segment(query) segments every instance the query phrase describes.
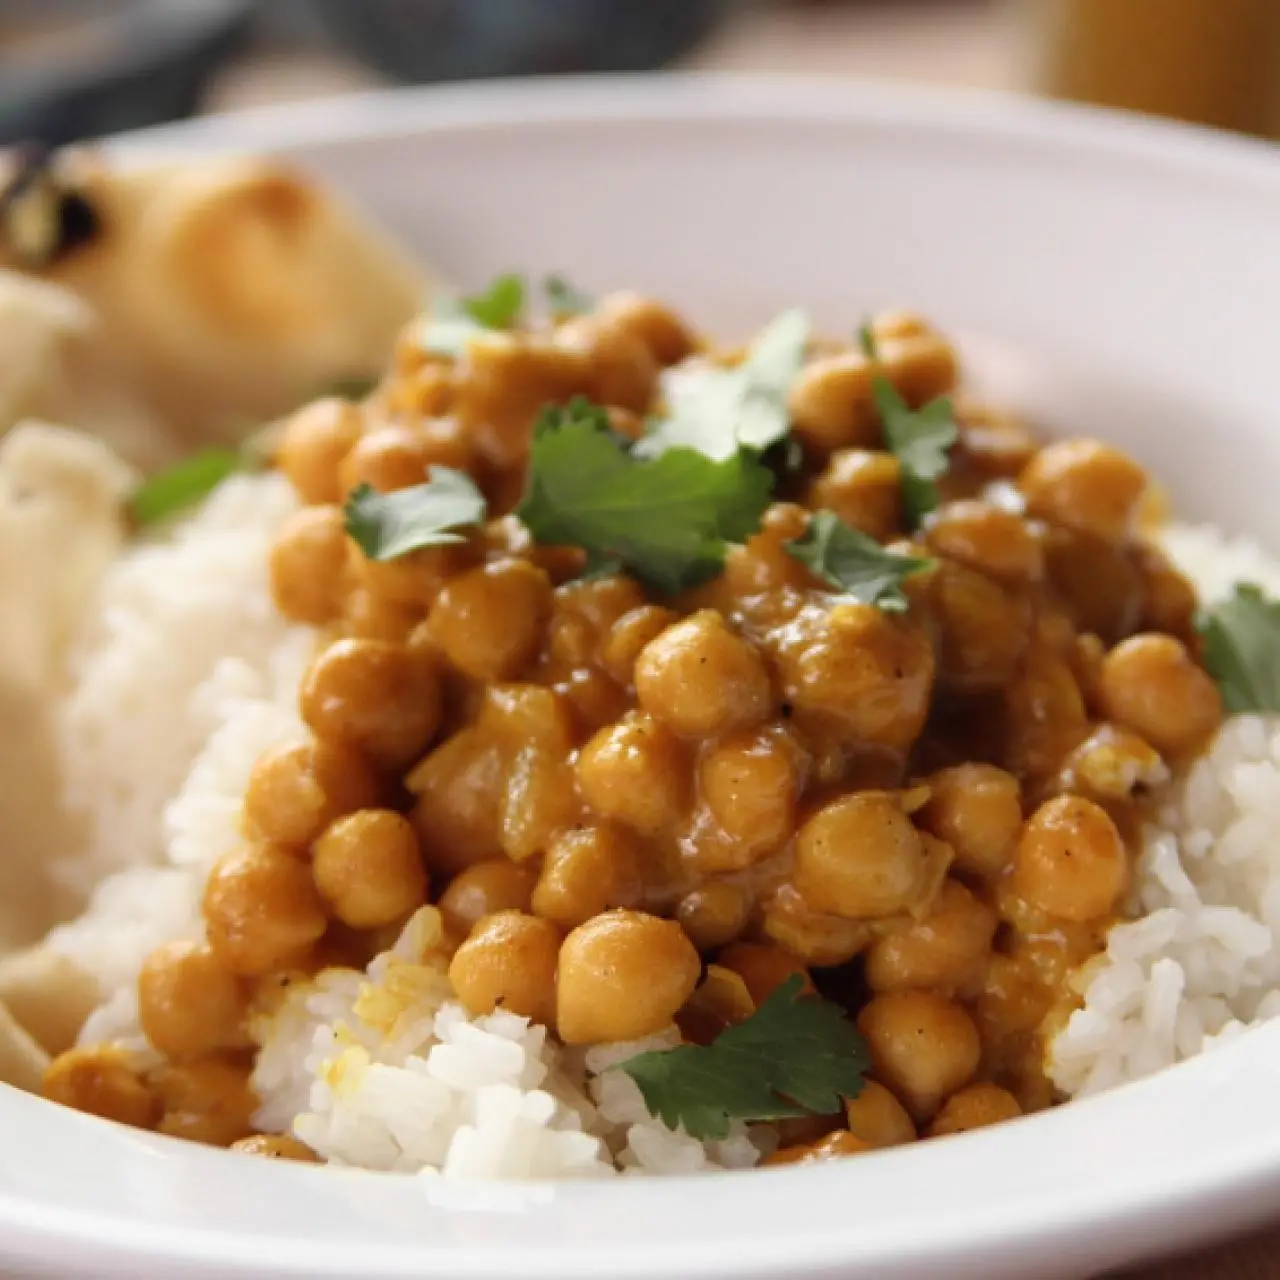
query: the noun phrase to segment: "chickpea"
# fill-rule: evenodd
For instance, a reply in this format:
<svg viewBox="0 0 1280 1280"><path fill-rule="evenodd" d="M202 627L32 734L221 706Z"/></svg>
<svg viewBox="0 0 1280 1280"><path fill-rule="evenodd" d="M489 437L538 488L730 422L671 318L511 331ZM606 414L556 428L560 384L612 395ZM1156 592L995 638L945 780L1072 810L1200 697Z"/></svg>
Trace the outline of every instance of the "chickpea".
<svg viewBox="0 0 1280 1280"><path fill-rule="evenodd" d="M874 1080L866 1080L857 1096L846 1101L845 1110L849 1131L873 1148L886 1148L914 1141L917 1135L913 1121L901 1103L889 1090Z"/></svg>
<svg viewBox="0 0 1280 1280"><path fill-rule="evenodd" d="M1049 645L1033 644L1023 668L1005 693L1005 742L1002 759L1012 773L1039 779L1053 776L1063 760L1089 733L1089 723L1083 697L1070 664Z"/></svg>
<svg viewBox="0 0 1280 1280"><path fill-rule="evenodd" d="M706 737L754 724L770 715L773 699L769 676L759 650L730 631L719 611L704 609L671 626L644 648L635 664L635 684L640 707L679 733L691 737Z"/></svg>
<svg viewBox="0 0 1280 1280"><path fill-rule="evenodd" d="M509 859L519 862L534 858L544 853L557 833L575 824L581 812L581 804L575 792L572 767L565 758L535 745L531 745L518 752L511 770L502 807L501 844Z"/></svg>
<svg viewBox="0 0 1280 1280"><path fill-rule="evenodd" d="M255 1134L231 1143L230 1150L269 1159L287 1160L305 1163L319 1163L319 1157L307 1146L288 1134Z"/></svg>
<svg viewBox="0 0 1280 1280"><path fill-rule="evenodd" d="M455 668L474 679L495 681L515 678L538 654L551 613L552 589L546 573L527 561L515 559L497 561L455 577L443 587L431 608L428 620L429 634Z"/></svg>
<svg viewBox="0 0 1280 1280"><path fill-rule="evenodd" d="M1104 918L1116 908L1128 883L1128 861L1121 835L1107 812L1092 801L1066 794L1046 801L1025 823L1019 842L1009 885L1022 899L1052 916L1069 921L1086 922Z"/></svg>
<svg viewBox="0 0 1280 1280"><path fill-rule="evenodd" d="M701 973L698 953L678 924L636 911L617 910L594 917L571 932L560 949L556 1003L558 1033L566 1045L636 1040L665 1029L692 993Z"/></svg>
<svg viewBox="0 0 1280 1280"><path fill-rule="evenodd" d="M695 346L695 337L678 315L660 302L632 292L618 292L606 296L598 303L597 314L627 331L640 340L660 367L678 363L692 352Z"/></svg>
<svg viewBox="0 0 1280 1280"><path fill-rule="evenodd" d="M303 680L301 692L301 717L318 736L367 753L380 766L391 769L405 766L420 755L438 729L441 713L440 680L430 658L385 641L348 639L336 641L315 660Z"/></svg>
<svg viewBox="0 0 1280 1280"><path fill-rule="evenodd" d="M422 548L388 561L372 560L358 554L355 563L357 575L367 594L383 608L395 608L406 611L416 622L433 603L447 581L479 563L482 555L479 539L472 535L464 542Z"/></svg>
<svg viewBox="0 0 1280 1280"><path fill-rule="evenodd" d="M929 1128L929 1137L936 1137L959 1133L1016 1118L1023 1112L1016 1098L1006 1090L993 1084L978 1083L968 1086L953 1095L947 1100Z"/></svg>
<svg viewBox="0 0 1280 1280"><path fill-rule="evenodd" d="M918 906L928 889L929 866L923 842L895 796L881 792L863 792L843 796L823 807L803 824L796 837L795 886L814 909L850 920L880 919Z"/></svg>
<svg viewBox="0 0 1280 1280"><path fill-rule="evenodd" d="M261 844L251 845L222 859L213 869L206 884L202 908L209 944L216 958L235 974L261 975L288 966L324 933L327 923L323 905L313 885L309 866L277 847Z"/></svg>
<svg viewBox="0 0 1280 1280"><path fill-rule="evenodd" d="M352 639L377 641L406 647L420 618L420 611L382 596L369 589L357 586L347 596L342 621L341 633Z"/></svg>
<svg viewBox="0 0 1280 1280"><path fill-rule="evenodd" d="M340 501L345 490L339 479L340 466L359 440L362 432L362 415L356 406L340 398L329 398L314 402L297 412L285 426L277 454L278 465L305 504L332 504Z"/></svg>
<svg viewBox="0 0 1280 1280"><path fill-rule="evenodd" d="M960 500L943 505L928 521L926 539L931 550L971 569L988 575L1007 585L1020 586L1041 581L1045 573L1044 551L1041 543L1023 518L984 501Z"/></svg>
<svg viewBox="0 0 1280 1280"><path fill-rule="evenodd" d="M309 846L331 822L348 813L377 804L380 788L376 774L358 753L337 744L314 741L281 747L266 751L256 762L251 773L244 800L244 819L250 834L281 846L303 848Z"/></svg>
<svg viewBox="0 0 1280 1280"><path fill-rule="evenodd" d="M872 450L881 444L881 434L872 393L873 368L863 353L851 350L819 357L808 362L793 381L788 394L788 409L794 433L806 444L823 451L831 451L848 445Z"/></svg>
<svg viewBox="0 0 1280 1280"><path fill-rule="evenodd" d="M406 783L417 798L411 817L425 861L433 872L450 877L471 864L503 855L500 826L505 789L506 745L492 731L474 724L462 729L431 751L410 775Z"/></svg>
<svg viewBox="0 0 1280 1280"><path fill-rule="evenodd" d="M462 1004L474 1015L490 1014L499 1006L547 1027L555 1025L557 968L561 946L560 934L552 923L511 909L482 918L456 952L449 967L449 978Z"/></svg>
<svg viewBox="0 0 1280 1280"><path fill-rule="evenodd" d="M941 337L922 322L913 317L911 328L903 328L897 321L887 330L883 330L878 321L873 325L878 347L879 362L906 402L914 408L919 408L929 401L954 389L958 374L958 362L955 352Z"/></svg>
<svg viewBox="0 0 1280 1280"><path fill-rule="evenodd" d="M1066 609L1069 620L1076 630L1095 633L1110 645L1133 632L1141 615L1142 581L1138 566L1128 547L1076 530L1050 527L1043 536L1048 574L1055 593Z"/></svg>
<svg viewBox="0 0 1280 1280"><path fill-rule="evenodd" d="M345 598L345 576L348 554L348 543L341 511L335 506L314 506L304 508L287 519L277 535L269 558L269 577L272 596L277 609L290 620L319 626L338 616Z"/></svg>
<svg viewBox="0 0 1280 1280"><path fill-rule="evenodd" d="M244 1026L249 996L241 980L223 966L207 945L189 941L175 941L156 947L144 960L138 980L139 1015L141 1027L151 1045L172 1060L196 1058L218 1050L247 1048L249 1043Z"/></svg>
<svg viewBox="0 0 1280 1280"><path fill-rule="evenodd" d="M1029 644L1033 614L1029 598L1006 589L990 577L951 561L939 561L928 577L926 610L936 629L937 675L939 684L963 693L1003 688L1015 675Z"/></svg>
<svg viewBox="0 0 1280 1280"><path fill-rule="evenodd" d="M1100 802L1128 800L1140 787L1154 787L1168 778L1169 771L1158 753L1143 739L1129 731L1103 723L1065 759L1057 781L1058 789L1072 792Z"/></svg>
<svg viewBox="0 0 1280 1280"><path fill-rule="evenodd" d="M545 405L562 403L578 394L592 394L593 365L589 345L564 339L561 335L488 331L474 336L468 344L464 364L459 368L455 412L482 457L500 471L514 477L528 449L531 422ZM639 359L648 358L641 347Z"/></svg>
<svg viewBox="0 0 1280 1280"><path fill-rule="evenodd" d="M928 713L934 677L934 655L926 634L910 619L869 606L845 603L808 608L781 637L777 654L785 700L817 720L838 727L843 738L863 746L879 746L901 751L911 746L922 731Z"/></svg>
<svg viewBox="0 0 1280 1280"><path fill-rule="evenodd" d="M698 770L700 796L728 843L718 869L729 870L740 869L780 847L789 838L795 826L796 808L800 785L794 744L780 731L767 731L757 734L740 734L718 743L703 755Z"/></svg>
<svg viewBox="0 0 1280 1280"><path fill-rule="evenodd" d="M1037 443L1025 426L1011 415L989 406L963 402L963 398L957 398L956 414L959 434L958 450L953 452L953 465L959 453L959 461L975 475L987 480L1015 479L1038 450Z"/></svg>
<svg viewBox="0 0 1280 1280"><path fill-rule="evenodd" d="M929 800L915 816L919 826L952 846L957 870L982 879L994 878L1002 873L1012 859L1022 820L1019 782L1012 775L991 765L971 763L940 770L925 781L931 793Z"/></svg>
<svg viewBox="0 0 1280 1280"><path fill-rule="evenodd" d="M652 401L658 386L659 367L647 343L635 331L633 323L625 316L598 313L574 318L561 325L555 334L559 343L584 350L587 355L591 369L588 393L596 403L644 414Z"/></svg>
<svg viewBox="0 0 1280 1280"><path fill-rule="evenodd" d="M391 810L368 809L336 820L319 839L313 849L312 870L317 890L338 920L353 928L379 928L404 919L427 900L427 879L414 830L408 820Z"/></svg>
<svg viewBox="0 0 1280 1280"><path fill-rule="evenodd" d="M969 1082L978 1067L981 1051L980 1037L971 1017L959 1003L929 992L906 990L877 995L863 1008L857 1022L866 1040L876 1075L902 1101L914 1120L921 1122L934 1115L944 1099Z"/></svg>
<svg viewBox="0 0 1280 1280"><path fill-rule="evenodd" d="M1164 755L1177 756L1192 752L1216 730L1224 715L1221 697L1213 679L1192 658L1182 642L1169 635L1140 634L1123 641L1107 654L1101 666L1099 696L1102 712L1109 719L1133 730Z"/></svg>
<svg viewBox="0 0 1280 1280"><path fill-rule="evenodd" d="M762 1168L799 1163L803 1164L819 1162L862 1154L872 1149L871 1145L853 1133L843 1130L838 1130L816 1142L781 1148L761 1161Z"/></svg>
<svg viewBox="0 0 1280 1280"><path fill-rule="evenodd" d="M782 884L765 900L760 926L763 936L795 955L809 966L825 968L842 965L863 951L872 939L872 931L867 922L847 919L817 910L792 884Z"/></svg>
<svg viewBox="0 0 1280 1280"><path fill-rule="evenodd" d="M253 1134L252 1117L258 1106L258 1101L250 1086L246 1069L226 1059L209 1057L193 1062L168 1066L157 1074L155 1086L163 1111L158 1130L173 1137L224 1147Z"/></svg>
<svg viewBox="0 0 1280 1280"><path fill-rule="evenodd" d="M870 945L865 960L867 982L874 992L912 987L926 987L965 992L980 978L989 954L997 922L994 912L957 881L946 879L928 913L917 920L897 924Z"/></svg>
<svg viewBox="0 0 1280 1280"><path fill-rule="evenodd" d="M577 784L584 800L600 816L611 819L646 835L654 835L678 823L688 808L688 767L680 742L657 721L641 712L633 712L597 732L581 750L576 765Z"/></svg>
<svg viewBox="0 0 1280 1280"><path fill-rule="evenodd" d="M723 948L717 958L718 965L738 974L743 980L753 1001L757 1007L791 976L799 976L803 979L802 992L812 994L814 990L808 969L802 960L775 944L736 941Z"/></svg>
<svg viewBox="0 0 1280 1280"><path fill-rule="evenodd" d="M339 470L340 487L345 494L365 483L384 494L426 483L432 460L426 437L422 433L407 425L384 425L376 428L361 437L347 455Z"/></svg>
<svg viewBox="0 0 1280 1280"><path fill-rule="evenodd" d="M1147 485L1146 475L1134 461L1114 448L1084 438L1051 443L1032 458L1019 479L1030 515L1115 543L1123 541L1131 530Z"/></svg>
<svg viewBox="0 0 1280 1280"><path fill-rule="evenodd" d="M841 449L832 455L826 467L809 486L806 504L815 509L829 509L851 526L879 540L888 540L902 528L901 468L895 456L889 453L859 449Z"/></svg>
<svg viewBox="0 0 1280 1280"><path fill-rule="evenodd" d="M152 1129L160 1116L156 1098L130 1063L124 1051L112 1046L94 1045L69 1050L55 1058L46 1069L41 1090L45 1098L70 1108L141 1129Z"/></svg>
<svg viewBox="0 0 1280 1280"><path fill-rule="evenodd" d="M611 677L623 686L630 686L633 682L636 664L640 654L648 645L677 621L678 617L672 610L656 605L642 605L623 615L614 623L601 654L602 665Z"/></svg>
<svg viewBox="0 0 1280 1280"><path fill-rule="evenodd" d="M1140 544L1133 550L1142 584L1142 610L1138 625L1141 630L1168 633L1187 640L1193 636L1198 603L1194 587L1186 577L1170 563L1166 556L1155 547L1148 544Z"/></svg>
<svg viewBox="0 0 1280 1280"><path fill-rule="evenodd" d="M624 828L604 824L561 832L551 842L532 897L532 908L535 914L566 929L570 929L611 908L630 907L639 902L643 886L640 852L632 836Z"/></svg>
<svg viewBox="0 0 1280 1280"><path fill-rule="evenodd" d="M688 936L701 951L709 951L727 944L742 934L748 923L752 907L751 898L742 886L726 882L713 882L690 891L683 896L677 906L676 917Z"/></svg>
<svg viewBox="0 0 1280 1280"><path fill-rule="evenodd" d="M506 910L529 912L537 873L532 867L518 865L507 858L493 858L475 864L462 870L451 880L439 899L438 906L447 924L461 937L465 937L481 918Z"/></svg>

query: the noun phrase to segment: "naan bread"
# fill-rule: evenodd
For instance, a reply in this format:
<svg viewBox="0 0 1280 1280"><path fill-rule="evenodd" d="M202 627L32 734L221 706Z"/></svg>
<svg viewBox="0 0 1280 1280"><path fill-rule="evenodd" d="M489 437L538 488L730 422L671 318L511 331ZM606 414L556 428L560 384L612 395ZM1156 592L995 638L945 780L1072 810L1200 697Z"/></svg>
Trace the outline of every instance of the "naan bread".
<svg viewBox="0 0 1280 1280"><path fill-rule="evenodd" d="M108 364L130 389L140 413L163 425L171 457L204 443L232 441L342 381L376 376L384 366L400 327L423 307L427 283L421 270L360 215L300 174L271 159L212 159L129 170L112 167L85 152L68 152L50 164L23 172L0 200L0 262L71 292L92 313ZM125 457L147 463L126 448ZM76 218L65 215L72 200Z"/></svg>
<svg viewBox="0 0 1280 1280"><path fill-rule="evenodd" d="M33 942L78 906L64 887L56 865L83 847L83 833L63 802L54 720L55 703L63 681L66 650L74 625L99 576L124 545L123 498L134 482L133 473L101 442L62 428L26 422L0 441L0 698L0 955Z"/></svg>

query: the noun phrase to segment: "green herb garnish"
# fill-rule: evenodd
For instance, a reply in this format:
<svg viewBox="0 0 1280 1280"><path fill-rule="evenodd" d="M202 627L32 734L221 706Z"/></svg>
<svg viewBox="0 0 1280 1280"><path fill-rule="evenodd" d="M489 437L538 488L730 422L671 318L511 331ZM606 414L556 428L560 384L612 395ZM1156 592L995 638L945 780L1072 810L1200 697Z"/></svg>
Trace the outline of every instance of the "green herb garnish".
<svg viewBox="0 0 1280 1280"><path fill-rule="evenodd" d="M523 278L517 274L508 273L499 276L481 293L460 298L440 296L434 300L430 314L422 322L419 333L419 343L428 353L456 358L464 354L467 343L478 334L488 331L512 328L518 320L524 307L526 290Z"/></svg>
<svg viewBox="0 0 1280 1280"><path fill-rule="evenodd" d="M811 326L804 311L789 311L777 317L759 334L740 365L730 369L709 369L675 379L668 393L669 415L652 423L636 452L651 457L675 447L689 447L716 461L732 457L741 447L761 452L787 438L790 425L787 403L788 389L802 366Z"/></svg>
<svg viewBox="0 0 1280 1280"><path fill-rule="evenodd" d="M369 560L387 561L426 547L454 544L466 540L460 530L480 524L486 513L486 500L469 475L456 469L433 466L427 483L383 494L364 483L351 492L344 506L345 529Z"/></svg>
<svg viewBox="0 0 1280 1280"><path fill-rule="evenodd" d="M589 312L595 308L596 299L575 286L562 274L551 274L544 279L543 288L549 310L554 318L565 318Z"/></svg>
<svg viewBox="0 0 1280 1280"><path fill-rule="evenodd" d="M915 528L927 514L938 506L939 496L935 481L945 473L949 464L948 452L959 436L950 399L944 396L936 398L917 411L911 409L893 383L883 374L875 373L872 380L873 398L881 420L886 446L897 458L901 469L900 487L910 527ZM879 360L878 348L871 322L863 322L858 331L859 344L865 356L874 363Z"/></svg>
<svg viewBox="0 0 1280 1280"><path fill-rule="evenodd" d="M1258 585L1241 583L1236 585L1232 596L1202 613L1196 624L1204 642L1203 655L1205 666L1218 684L1225 709L1232 714L1255 712L1280 712L1280 603L1267 597Z"/></svg>
<svg viewBox="0 0 1280 1280"><path fill-rule="evenodd" d="M142 528L161 522L199 503L224 480L234 473L246 468L246 456L242 451L219 447L205 450L145 479L134 492L128 502L129 513L135 526Z"/></svg>
<svg viewBox="0 0 1280 1280"><path fill-rule="evenodd" d="M535 424L525 494L515 513L538 542L550 545L572 545L586 549L592 567L615 563L663 594L673 594L717 575L722 569L728 542L742 540L758 529L761 515L769 502L774 477L753 454L743 449L718 462L691 448L674 447L653 458L638 458L610 428L605 411L578 398L566 406L547 408Z"/></svg>
<svg viewBox="0 0 1280 1280"><path fill-rule="evenodd" d="M874 539L845 523L833 512L823 509L813 515L805 532L801 537L785 544L786 551L843 595L856 602L877 607L886 612L902 612L909 606L900 586L906 578L932 567L933 561L889 552Z"/></svg>
<svg viewBox="0 0 1280 1280"><path fill-rule="evenodd" d="M700 1140L726 1138L733 1121L755 1122L838 1113L845 1099L858 1096L869 1061L863 1038L840 1007L814 996L800 996L803 980L795 974L775 990L747 1020L722 1032L709 1046L688 1045L640 1054L618 1065L637 1083L649 1111L673 1130L682 1125L690 1136Z"/></svg>

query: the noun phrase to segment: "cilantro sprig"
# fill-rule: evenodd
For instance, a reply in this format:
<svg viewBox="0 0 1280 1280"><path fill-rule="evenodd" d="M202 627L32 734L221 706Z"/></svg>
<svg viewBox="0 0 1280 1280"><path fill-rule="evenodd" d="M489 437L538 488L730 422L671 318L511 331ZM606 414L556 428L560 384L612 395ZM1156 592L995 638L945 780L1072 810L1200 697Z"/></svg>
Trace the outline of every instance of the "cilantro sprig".
<svg viewBox="0 0 1280 1280"><path fill-rule="evenodd" d="M813 514L804 535L785 544L785 550L820 578L852 601L877 607L886 612L902 612L909 606L900 586L905 579L932 567L933 561L890 552L868 535L850 526L828 509Z"/></svg>
<svg viewBox="0 0 1280 1280"><path fill-rule="evenodd" d="M773 476L747 449L717 461L690 447L673 447L654 458L639 457L610 428L604 410L578 398L568 405L546 409L535 425L525 494L515 512L536 540L545 544L579 546L588 552L590 568L614 563L662 594L674 594L720 573L728 544L754 534L770 498Z"/></svg>
<svg viewBox="0 0 1280 1280"><path fill-rule="evenodd" d="M422 548L458 543L465 540L462 530L482 523L486 513L486 500L469 475L449 467L432 467L427 483L384 494L363 483L351 492L344 506L345 529L369 560L389 561Z"/></svg>
<svg viewBox="0 0 1280 1280"><path fill-rule="evenodd" d="M1197 625L1203 640L1204 664L1219 686L1225 709L1232 714L1255 712L1280 712L1280 602L1270 599L1256 584L1238 583L1230 597L1202 613Z"/></svg>
<svg viewBox="0 0 1280 1280"><path fill-rule="evenodd" d="M939 396L918 410L912 410L891 380L878 371L872 377L872 395L882 426L886 447L898 460L901 474L900 487L909 527L915 528L940 503L936 481L948 470L949 451L959 438L950 397ZM879 354L872 327L864 322L859 331L859 343L869 360L878 362Z"/></svg>
<svg viewBox="0 0 1280 1280"><path fill-rule="evenodd" d="M199 503L230 475L248 468L246 451L222 447L215 447L204 450L142 481L128 500L128 512L135 528L144 528L161 522Z"/></svg>
<svg viewBox="0 0 1280 1280"><path fill-rule="evenodd" d="M779 315L757 336L740 365L727 369L710 368L675 379L668 392L668 415L653 422L636 451L645 456L657 456L671 448L688 447L716 460L725 460L743 448L762 452L787 438L790 426L786 400L790 386L800 370L810 334L810 322L805 312L794 310Z"/></svg>
<svg viewBox="0 0 1280 1280"><path fill-rule="evenodd" d="M419 334L419 341L423 349L432 354L457 358L464 354L467 343L478 334L488 331L508 329L516 325L525 307L526 289L523 277L512 272L497 276L483 292L459 298L439 296L433 301L431 313L423 320Z"/></svg>
<svg viewBox="0 0 1280 1280"><path fill-rule="evenodd" d="M726 1138L732 1121L758 1122L838 1113L845 1099L859 1095L869 1062L865 1041L840 1007L817 997L800 995L804 980L796 974L781 984L748 1019L724 1031L708 1046L688 1045L641 1054L618 1064L638 1085L649 1112L673 1130L682 1126L689 1135L700 1140Z"/></svg>

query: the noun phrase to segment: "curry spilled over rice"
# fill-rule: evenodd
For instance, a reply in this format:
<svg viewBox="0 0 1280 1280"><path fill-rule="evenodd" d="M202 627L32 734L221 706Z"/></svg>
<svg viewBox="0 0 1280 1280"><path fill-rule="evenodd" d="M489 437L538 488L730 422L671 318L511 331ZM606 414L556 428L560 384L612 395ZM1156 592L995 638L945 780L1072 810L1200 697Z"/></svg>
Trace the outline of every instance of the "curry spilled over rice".
<svg viewBox="0 0 1280 1280"><path fill-rule="evenodd" d="M956 355L940 335L913 315L880 315L844 341L818 338L801 312L782 314L744 352L716 349L662 304L628 293L593 301L554 279L539 323L520 279L504 276L486 294L442 305L403 334L389 375L363 398L311 403L283 426L272 460L297 495L270 548L270 591L283 618L313 629L296 702L307 732L258 756L243 794L240 841L207 874L197 930L150 952L124 998L145 1039L110 1034L100 1015L45 1074L46 1097L123 1123L265 1155L464 1176L546 1176L735 1167L837 1158L1013 1118L1060 1101L1049 1047L1081 1006L1114 924L1148 909L1132 893L1147 826L1230 714L1280 708L1265 680L1276 610L1247 587L1210 612L1145 528L1147 476L1121 452L1089 439L1040 444L1016 421L956 397ZM153 478L134 501L140 519L166 521L222 480L251 492L280 481L221 454Z"/></svg>

